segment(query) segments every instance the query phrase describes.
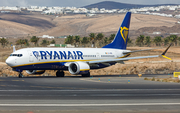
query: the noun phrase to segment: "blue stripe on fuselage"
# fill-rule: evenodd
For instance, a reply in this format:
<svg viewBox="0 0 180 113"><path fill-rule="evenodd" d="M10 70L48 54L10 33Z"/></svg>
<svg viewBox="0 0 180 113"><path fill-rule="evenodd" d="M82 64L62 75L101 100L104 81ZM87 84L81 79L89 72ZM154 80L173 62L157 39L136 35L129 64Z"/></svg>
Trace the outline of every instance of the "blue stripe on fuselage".
<svg viewBox="0 0 180 113"><path fill-rule="evenodd" d="M37 64L23 65L25 66L21 65L23 66L14 67L15 69L26 70L67 70L67 67L63 65L67 62L55 62L53 63L49 63Z"/></svg>
<svg viewBox="0 0 180 113"><path fill-rule="evenodd" d="M34 64L26 65L22 66L14 67L14 69L27 70L68 70L68 67L64 66L66 65L64 64L68 62L54 62L52 63L48 63L38 64ZM101 64L102 63L96 64L100 66L98 67L93 67L92 65L91 69L99 69L107 67L109 67L109 66ZM112 65L117 64L115 63L109 63Z"/></svg>

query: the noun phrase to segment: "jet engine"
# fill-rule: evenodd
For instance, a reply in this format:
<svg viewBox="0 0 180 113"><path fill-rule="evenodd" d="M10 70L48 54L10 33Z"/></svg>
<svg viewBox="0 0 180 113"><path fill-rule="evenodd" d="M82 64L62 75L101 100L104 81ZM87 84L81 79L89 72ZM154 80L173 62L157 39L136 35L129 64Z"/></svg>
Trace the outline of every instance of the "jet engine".
<svg viewBox="0 0 180 113"><path fill-rule="evenodd" d="M89 73L90 67L87 63L83 62L72 62L71 64L70 62L68 69L70 73L74 75L81 74L85 74Z"/></svg>
<svg viewBox="0 0 180 113"><path fill-rule="evenodd" d="M46 71L44 70L26 70L27 73L31 75L34 74L42 74Z"/></svg>

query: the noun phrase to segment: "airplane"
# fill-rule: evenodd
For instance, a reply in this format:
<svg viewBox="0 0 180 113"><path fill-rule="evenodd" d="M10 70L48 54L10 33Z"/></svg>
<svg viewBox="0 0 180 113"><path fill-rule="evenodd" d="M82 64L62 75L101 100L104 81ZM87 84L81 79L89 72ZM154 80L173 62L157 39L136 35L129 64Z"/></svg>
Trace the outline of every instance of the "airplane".
<svg viewBox="0 0 180 113"><path fill-rule="evenodd" d="M137 51L126 50L128 37L129 33L130 22L131 16L131 12L127 12L123 21L113 41L109 44L101 48L26 48L18 50L15 50L15 47L13 47L14 52L6 59L6 64L10 66L13 70L19 72L19 78L23 78L22 71L25 70L29 74L42 74L47 70L57 70L56 75L58 77L64 77L64 71L68 71L73 75L81 74L83 78L84 77L89 77L90 75L90 69L99 69L107 67L114 65L118 63L124 64L124 61L135 59L153 58L160 57L164 57L168 59L171 59L165 56L165 55L171 45L160 55L145 56L133 57L128 57L132 53L136 52L147 51L147 48L146 50L135 50Z"/></svg>

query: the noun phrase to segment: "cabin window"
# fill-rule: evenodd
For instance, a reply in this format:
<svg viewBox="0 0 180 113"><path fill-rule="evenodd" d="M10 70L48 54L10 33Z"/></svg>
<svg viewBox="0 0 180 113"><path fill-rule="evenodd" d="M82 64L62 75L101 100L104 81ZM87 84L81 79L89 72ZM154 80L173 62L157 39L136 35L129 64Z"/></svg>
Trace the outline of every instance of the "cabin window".
<svg viewBox="0 0 180 113"><path fill-rule="evenodd" d="M96 57L96 55L83 55L83 57Z"/></svg>
<svg viewBox="0 0 180 113"><path fill-rule="evenodd" d="M101 55L101 57L114 57L114 55Z"/></svg>
<svg viewBox="0 0 180 113"><path fill-rule="evenodd" d="M21 57L22 57L22 54L19 54L16 56Z"/></svg>

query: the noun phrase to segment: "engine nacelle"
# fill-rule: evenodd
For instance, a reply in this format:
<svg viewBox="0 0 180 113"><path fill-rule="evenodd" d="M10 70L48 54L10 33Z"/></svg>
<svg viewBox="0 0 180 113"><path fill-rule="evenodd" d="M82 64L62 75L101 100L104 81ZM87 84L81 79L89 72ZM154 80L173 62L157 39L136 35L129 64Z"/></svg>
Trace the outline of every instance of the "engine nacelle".
<svg viewBox="0 0 180 113"><path fill-rule="evenodd" d="M70 62L68 69L70 73L74 75L81 74L85 74L89 73L90 67L87 63L83 62L72 62L71 64Z"/></svg>
<svg viewBox="0 0 180 113"><path fill-rule="evenodd" d="M27 73L31 75L34 74L42 74L46 71L44 70L26 70Z"/></svg>

